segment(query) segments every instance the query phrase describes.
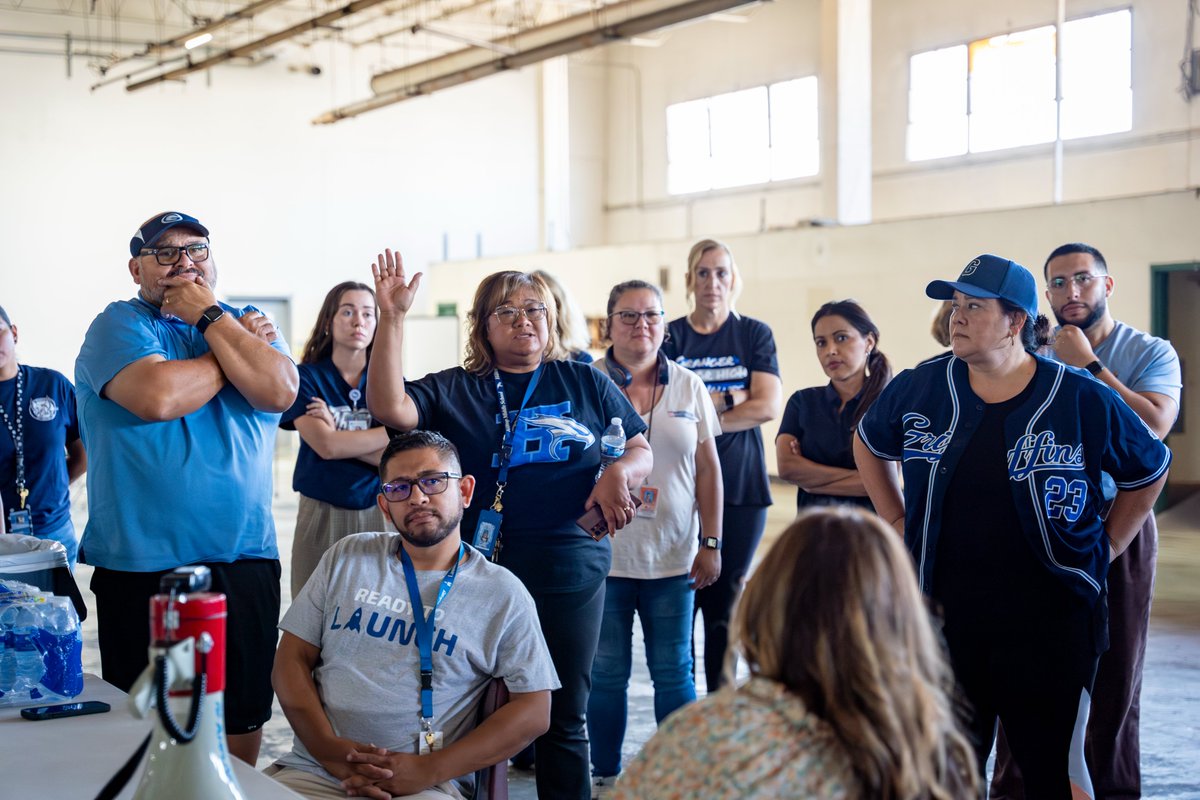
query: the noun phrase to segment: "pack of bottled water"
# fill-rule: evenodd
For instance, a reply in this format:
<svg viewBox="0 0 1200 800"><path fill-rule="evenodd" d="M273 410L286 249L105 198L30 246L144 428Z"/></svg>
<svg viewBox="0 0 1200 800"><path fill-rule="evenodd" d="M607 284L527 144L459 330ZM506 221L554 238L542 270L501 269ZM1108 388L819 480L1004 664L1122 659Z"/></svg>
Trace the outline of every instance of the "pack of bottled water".
<svg viewBox="0 0 1200 800"><path fill-rule="evenodd" d="M77 696L83 691L82 646L79 617L71 600L14 580L0 579L0 706L39 704L64 700Z"/></svg>

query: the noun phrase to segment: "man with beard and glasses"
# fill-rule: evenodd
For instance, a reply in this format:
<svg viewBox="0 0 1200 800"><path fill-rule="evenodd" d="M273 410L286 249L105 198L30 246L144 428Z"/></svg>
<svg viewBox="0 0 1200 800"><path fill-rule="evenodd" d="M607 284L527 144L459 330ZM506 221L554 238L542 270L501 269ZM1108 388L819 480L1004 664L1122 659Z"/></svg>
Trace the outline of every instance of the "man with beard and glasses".
<svg viewBox="0 0 1200 800"><path fill-rule="evenodd" d="M379 464L382 486L377 503L399 532L348 535L328 550L279 625L283 632L273 670L274 687L295 735L293 749L266 771L277 780L308 798L373 797L460 798L472 796L474 771L504 761L549 728L551 691L560 687L529 592L508 570L492 563L461 541L460 522L476 488L473 476L463 475L456 446L437 433L418 430L393 437ZM503 678L512 699L476 727L479 706L493 677Z"/></svg>
<svg viewBox="0 0 1200 800"><path fill-rule="evenodd" d="M286 344L269 319L253 308L237 309L218 302L213 294L218 275L206 228L194 216L166 211L142 223L130 241L129 273L140 292L130 300L111 303L91 324L76 363L76 385L81 433L92 467L88 475L89 518L80 544L80 561L93 566L103 678L126 691L146 667L149 641L148 602L164 573L184 565L204 565L211 569L214 591L226 594L229 606L225 728L231 753L254 765L261 742L261 726L272 716L270 676L280 605L280 569L272 511L272 465L277 422L297 395L298 374Z"/></svg>
<svg viewBox="0 0 1200 800"><path fill-rule="evenodd" d="M1164 439L1178 416L1182 382L1179 357L1169 342L1113 319L1107 304L1115 286L1102 253L1084 243L1067 243L1054 250L1045 261L1046 296L1059 325L1049 355L1066 364L1085 369L1116 391L1153 432ZM1101 656L1093 687L1091 711L1086 734L1086 757L1097 798L1140 798L1141 792L1139 733L1141 685L1158 546L1156 519L1152 511L1127 549L1110 564L1107 580L1110 649ZM1002 737L999 741L992 798L1020 798L1025 796L1019 774ZM1104 500L1111 500L1117 488L1110 476L1103 475Z"/></svg>

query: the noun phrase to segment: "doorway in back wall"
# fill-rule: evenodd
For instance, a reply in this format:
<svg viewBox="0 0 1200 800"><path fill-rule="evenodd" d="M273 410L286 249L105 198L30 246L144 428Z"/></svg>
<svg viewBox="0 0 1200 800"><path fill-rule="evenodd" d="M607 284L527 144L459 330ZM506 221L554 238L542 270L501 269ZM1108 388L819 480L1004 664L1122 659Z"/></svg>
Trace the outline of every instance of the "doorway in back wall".
<svg viewBox="0 0 1200 800"><path fill-rule="evenodd" d="M1200 308L1200 261L1151 265L1152 294L1151 334L1170 340L1180 358L1183 380L1179 416L1166 441L1174 454L1167 486L1156 506L1156 510L1167 508L1200 491L1200 404L1200 387L1196 387L1196 372L1200 364L1200 317L1194 309Z"/></svg>

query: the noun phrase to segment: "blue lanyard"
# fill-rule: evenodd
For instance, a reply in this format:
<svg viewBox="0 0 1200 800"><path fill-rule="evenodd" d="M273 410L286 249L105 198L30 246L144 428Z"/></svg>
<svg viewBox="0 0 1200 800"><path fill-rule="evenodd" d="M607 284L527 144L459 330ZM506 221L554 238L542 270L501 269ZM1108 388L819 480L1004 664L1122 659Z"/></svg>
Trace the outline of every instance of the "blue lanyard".
<svg viewBox="0 0 1200 800"><path fill-rule="evenodd" d="M442 579L433 608L426 618L413 563L402 544L398 544L414 618L415 632L420 658L420 693L422 724L423 729L428 732L432 730L433 708L433 683L432 644L436 611L442 601L452 588L456 577L458 566L464 555L464 545L460 542L457 559L454 564Z"/></svg>
<svg viewBox="0 0 1200 800"><path fill-rule="evenodd" d="M502 420L504 427L504 435L500 454L497 497L494 506L499 505L500 498L507 481L508 470L511 458L512 444L514 433L513 427L510 421L507 403L503 385L498 369L494 369L493 374L501 411ZM529 402L540 380L543 365L539 365L532 375L524 396L521 406L518 410L516 416L518 418Z"/></svg>

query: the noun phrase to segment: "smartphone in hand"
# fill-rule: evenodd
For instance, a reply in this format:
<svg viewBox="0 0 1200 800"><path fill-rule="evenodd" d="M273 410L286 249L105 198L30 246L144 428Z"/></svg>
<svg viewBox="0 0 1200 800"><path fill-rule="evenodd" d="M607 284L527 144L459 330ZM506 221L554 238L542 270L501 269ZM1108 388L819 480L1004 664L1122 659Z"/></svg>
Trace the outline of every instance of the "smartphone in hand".
<svg viewBox="0 0 1200 800"><path fill-rule="evenodd" d="M56 705L25 708L21 710L21 716L26 719L35 721L107 712L111 710L111 705L100 701L86 701Z"/></svg>
<svg viewBox="0 0 1200 800"><path fill-rule="evenodd" d="M597 504L577 520L576 524L598 542L610 533L610 532L601 507ZM642 501L638 494L631 494L631 500L635 509L642 505Z"/></svg>

